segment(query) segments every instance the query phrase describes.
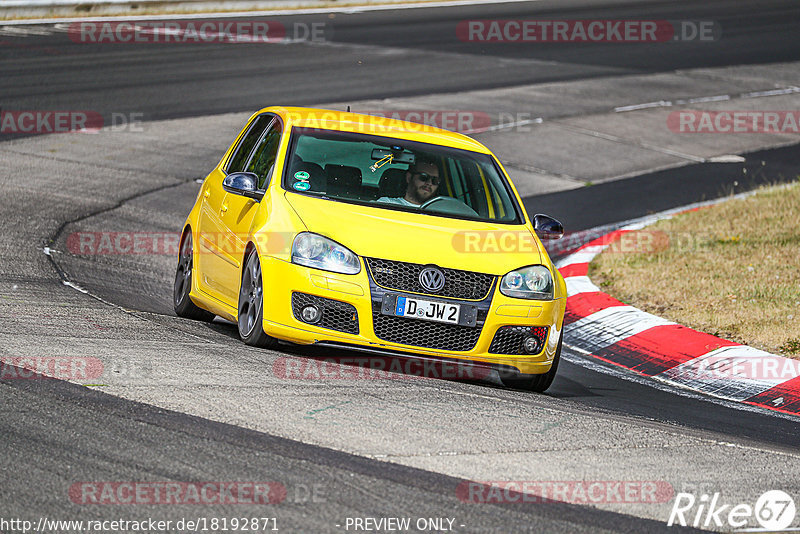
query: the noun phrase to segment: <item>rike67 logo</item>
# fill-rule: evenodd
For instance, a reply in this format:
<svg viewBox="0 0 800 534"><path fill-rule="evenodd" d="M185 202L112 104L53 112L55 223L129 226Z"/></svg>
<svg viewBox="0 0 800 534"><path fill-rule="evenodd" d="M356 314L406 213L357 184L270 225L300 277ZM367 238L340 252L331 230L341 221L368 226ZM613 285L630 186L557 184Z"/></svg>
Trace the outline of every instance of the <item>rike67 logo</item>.
<svg viewBox="0 0 800 534"><path fill-rule="evenodd" d="M764 493L756 501L754 505L748 503L724 504L721 500L719 493L701 495L699 499L693 494L681 492L677 494L666 526L692 526L697 528L730 527L738 529L760 525L759 531L781 531L789 528L796 516L796 506L791 496L780 490L772 490ZM755 531L751 527L747 531Z"/></svg>

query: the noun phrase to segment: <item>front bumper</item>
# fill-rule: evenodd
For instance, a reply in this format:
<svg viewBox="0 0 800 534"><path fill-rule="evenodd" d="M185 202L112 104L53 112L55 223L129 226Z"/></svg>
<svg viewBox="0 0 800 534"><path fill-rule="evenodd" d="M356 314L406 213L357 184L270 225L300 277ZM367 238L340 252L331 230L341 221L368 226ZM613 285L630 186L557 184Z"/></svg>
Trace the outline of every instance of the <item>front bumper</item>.
<svg viewBox="0 0 800 534"><path fill-rule="evenodd" d="M317 270L266 256L261 262L264 281L264 331L272 337L300 344L342 345L435 358L443 358L483 364L498 368L513 367L525 374L541 374L550 370L561 333L565 308L565 298L548 301L528 301L506 297L499 292L495 284L486 299L475 301L443 299L484 309L475 327L457 327L470 329L475 341L470 340L468 350L449 350L432 347L431 336L416 336L413 332L405 337L406 343L388 341L376 335L374 317L380 321L380 302L385 292L429 299L439 298L432 295L418 295L380 288L370 279L365 266L358 275L345 275ZM349 333L306 323L298 319L292 308L292 293L306 294L345 303L355 308L358 322L357 333ZM548 327L543 350L535 355L517 355L491 354L490 347L497 330L504 326L537 326ZM423 320L405 319L414 323L406 323L419 331L440 328L442 324ZM458 336L468 332L463 330L452 334ZM385 339L387 330L378 328ZM428 343L429 346L417 346L412 343Z"/></svg>

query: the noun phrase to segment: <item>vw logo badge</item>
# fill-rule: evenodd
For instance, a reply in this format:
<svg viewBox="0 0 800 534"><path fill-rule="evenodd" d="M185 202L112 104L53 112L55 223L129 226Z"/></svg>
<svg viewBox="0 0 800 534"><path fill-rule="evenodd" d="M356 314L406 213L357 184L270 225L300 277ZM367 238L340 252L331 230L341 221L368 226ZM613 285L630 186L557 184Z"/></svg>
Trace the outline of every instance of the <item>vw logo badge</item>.
<svg viewBox="0 0 800 534"><path fill-rule="evenodd" d="M445 278L444 274L440 269L433 267L427 267L420 272L419 281L423 288L431 292L437 292L442 289L445 283Z"/></svg>

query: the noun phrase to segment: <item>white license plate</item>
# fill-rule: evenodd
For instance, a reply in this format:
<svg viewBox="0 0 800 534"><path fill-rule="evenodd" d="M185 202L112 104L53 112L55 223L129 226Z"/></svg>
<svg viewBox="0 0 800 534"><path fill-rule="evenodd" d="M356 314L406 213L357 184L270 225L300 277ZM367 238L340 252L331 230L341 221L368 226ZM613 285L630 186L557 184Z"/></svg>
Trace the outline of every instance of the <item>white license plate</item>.
<svg viewBox="0 0 800 534"><path fill-rule="evenodd" d="M400 296L396 300L395 316L407 317L455 324L459 324L460 305L430 301Z"/></svg>

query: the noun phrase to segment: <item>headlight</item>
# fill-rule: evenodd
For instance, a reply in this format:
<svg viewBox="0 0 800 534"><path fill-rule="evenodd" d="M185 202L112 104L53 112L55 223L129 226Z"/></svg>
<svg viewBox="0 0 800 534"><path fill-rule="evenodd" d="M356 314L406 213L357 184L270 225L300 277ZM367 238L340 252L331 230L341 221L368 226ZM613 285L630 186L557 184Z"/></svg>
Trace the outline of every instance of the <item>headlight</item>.
<svg viewBox="0 0 800 534"><path fill-rule="evenodd" d="M553 300L553 280L549 269L542 265L535 265L513 271L505 275L502 279L500 285L500 289L501 293L507 296L526 299L547 300Z"/></svg>
<svg viewBox="0 0 800 534"><path fill-rule="evenodd" d="M356 274L360 272L361 266L358 257L351 251L345 247L331 240L316 234L303 232L297 235L293 243L291 259L293 263L328 271L346 274Z"/></svg>

